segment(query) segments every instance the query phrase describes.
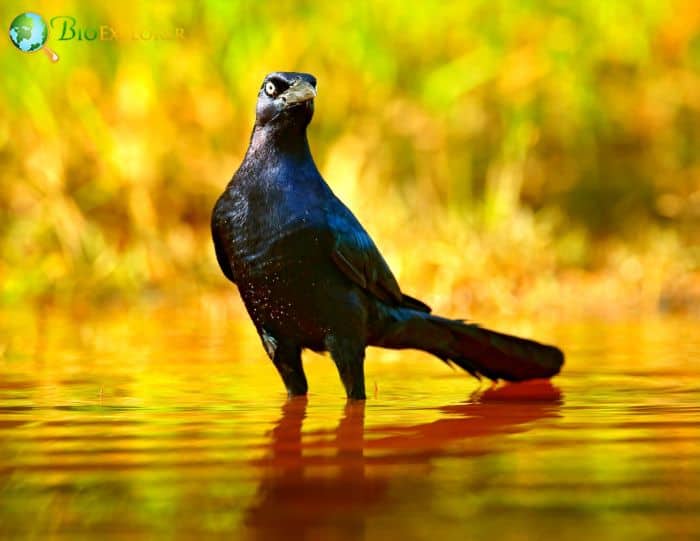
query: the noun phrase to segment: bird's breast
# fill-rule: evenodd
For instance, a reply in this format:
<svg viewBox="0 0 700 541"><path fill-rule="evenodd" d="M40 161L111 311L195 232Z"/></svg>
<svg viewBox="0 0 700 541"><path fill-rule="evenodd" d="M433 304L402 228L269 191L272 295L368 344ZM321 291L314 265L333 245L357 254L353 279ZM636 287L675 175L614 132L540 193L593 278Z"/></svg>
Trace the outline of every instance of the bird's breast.
<svg viewBox="0 0 700 541"><path fill-rule="evenodd" d="M244 272L252 271L260 267L283 263L287 260L292 260L316 251L314 247L317 243L318 235L315 231L323 228L319 211L311 207L304 208L296 204L290 204L281 198L264 202L260 200L242 197L238 201L234 200L224 215L224 220L230 242L229 248L234 264L241 267Z"/></svg>

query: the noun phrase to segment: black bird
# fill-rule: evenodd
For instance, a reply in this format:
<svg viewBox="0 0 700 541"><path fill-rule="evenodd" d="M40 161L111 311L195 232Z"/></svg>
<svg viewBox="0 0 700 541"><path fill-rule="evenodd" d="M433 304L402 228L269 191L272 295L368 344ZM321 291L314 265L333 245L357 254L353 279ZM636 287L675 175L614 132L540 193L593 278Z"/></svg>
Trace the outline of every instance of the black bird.
<svg viewBox="0 0 700 541"><path fill-rule="evenodd" d="M313 115L317 79L305 73L275 72L266 76L258 94L255 124L245 158L214 207L211 226L217 260L225 276L236 284L265 349L283 380L290 396L306 394L308 388L301 357L303 348L329 352L336 365L349 399L365 399L364 364L365 348L369 345L397 349L412 348L429 352L447 363L454 363L476 377L514 381L555 376L561 368L565 356L555 347L485 329L474 324L433 315L427 305L403 292L375 244L351 211L335 196L318 171L310 151L306 131Z"/></svg>

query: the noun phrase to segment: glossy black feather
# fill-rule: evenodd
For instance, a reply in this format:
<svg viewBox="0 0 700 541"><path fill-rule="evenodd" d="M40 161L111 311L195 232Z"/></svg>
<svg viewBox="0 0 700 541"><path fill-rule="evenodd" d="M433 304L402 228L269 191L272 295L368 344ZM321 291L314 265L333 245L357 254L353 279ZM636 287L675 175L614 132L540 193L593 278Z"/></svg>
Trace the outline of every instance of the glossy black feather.
<svg viewBox="0 0 700 541"><path fill-rule="evenodd" d="M212 233L217 259L224 275L236 284L264 345L279 372L290 394L304 394L308 389L300 358L302 348L331 352L349 398L365 398L363 363L366 345L422 349L475 375L514 381L557 374L564 360L558 348L480 328L475 325L431 315L428 305L403 293L380 251L351 211L337 198L319 174L310 152L305 130L312 117L316 80L308 74L277 72L266 76L258 96L256 122L245 158L215 206L212 217Z"/></svg>

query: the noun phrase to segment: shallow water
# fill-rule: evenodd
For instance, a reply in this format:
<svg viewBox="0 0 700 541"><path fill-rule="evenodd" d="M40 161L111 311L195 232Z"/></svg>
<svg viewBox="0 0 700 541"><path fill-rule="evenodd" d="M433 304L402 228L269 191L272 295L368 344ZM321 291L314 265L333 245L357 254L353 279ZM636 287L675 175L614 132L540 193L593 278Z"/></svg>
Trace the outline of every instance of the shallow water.
<svg viewBox="0 0 700 541"><path fill-rule="evenodd" d="M245 318L220 318L210 310L183 310L84 316L45 312L0 313L0 536L10 539L130 539L218 537L229 539L652 539L700 539L700 321L678 319L537 326L520 322L494 322L500 329L535 336L561 345L568 355L564 372L552 381L491 388L418 353L369 351L367 365L367 404L346 404L331 360L312 354L305 357L311 392L308 398L287 401L277 377Z"/></svg>

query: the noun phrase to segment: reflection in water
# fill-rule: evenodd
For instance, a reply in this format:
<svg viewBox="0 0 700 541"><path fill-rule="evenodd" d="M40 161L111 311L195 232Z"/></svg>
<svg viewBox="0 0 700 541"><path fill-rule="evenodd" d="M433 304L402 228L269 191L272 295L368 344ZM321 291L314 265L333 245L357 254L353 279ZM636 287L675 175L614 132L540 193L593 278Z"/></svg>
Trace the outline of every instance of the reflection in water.
<svg viewBox="0 0 700 541"><path fill-rule="evenodd" d="M259 488L259 498L247 512L246 525L255 530L254 538L267 539L278 539L290 532L301 538L314 537L323 539L323 531L331 527L351 539L360 539L364 526L364 510L381 501L387 485L387 480L366 478L363 453L365 404L360 402L349 402L331 440L323 444L334 452L334 456L309 455L302 436L302 425L306 415L307 399L303 397L288 401L282 408L282 416L271 434L270 456L258 462L264 472Z"/></svg>
<svg viewBox="0 0 700 541"><path fill-rule="evenodd" d="M135 313L81 321L61 314L0 314L0 539L363 539L367 541L441 539L580 539L613 540L700 539L700 340L696 320L661 319L647 322L564 325L551 340L564 345L570 361L553 386L546 382L504 386L463 400L475 382L409 352L371 352L368 377L382 390L365 403L344 404L334 364L321 357L306 358L315 393L307 400L286 402L275 369L261 359L258 340L247 321L213 317L208 325L198 312L185 311L154 317Z"/></svg>
<svg viewBox="0 0 700 541"><path fill-rule="evenodd" d="M271 434L267 456L254 462L263 471L256 501L246 512L246 526L252 530L254 539L281 539L290 534L303 539L328 539L332 530L334 539L363 539L366 518L383 505L390 481L380 470L374 475L367 473L372 466L398 464L427 465L435 458L448 455L466 457L493 451L498 446L492 442L487 445L472 445L460 450L453 448L453 444L470 439L524 431L534 425L528 424L541 419L557 417L562 394L550 381L534 381L488 390L465 403L440 407L441 418L433 422L404 426L387 425L365 430L365 402L349 401L335 430L330 433L320 431L304 434L303 428L308 402L306 397L291 399L282 406L282 414Z"/></svg>

